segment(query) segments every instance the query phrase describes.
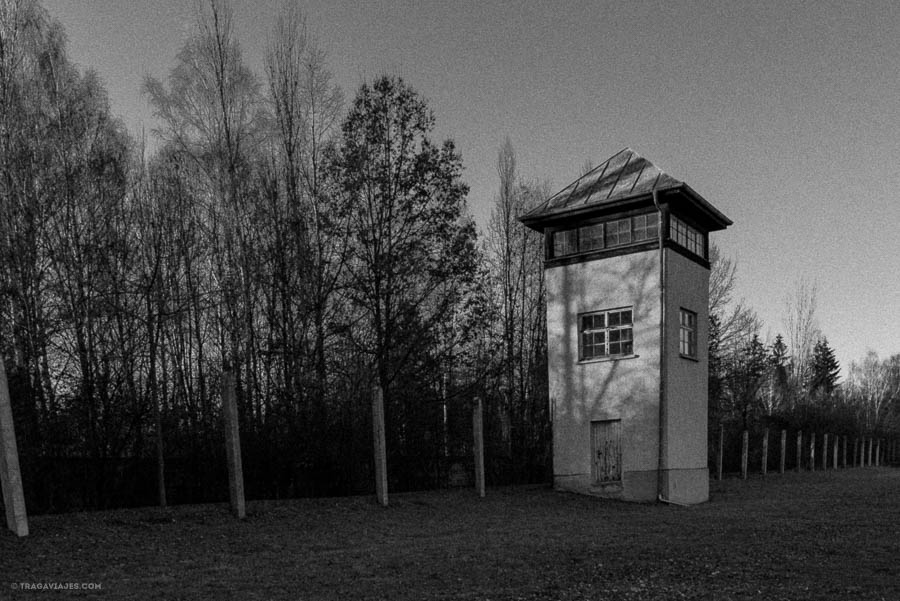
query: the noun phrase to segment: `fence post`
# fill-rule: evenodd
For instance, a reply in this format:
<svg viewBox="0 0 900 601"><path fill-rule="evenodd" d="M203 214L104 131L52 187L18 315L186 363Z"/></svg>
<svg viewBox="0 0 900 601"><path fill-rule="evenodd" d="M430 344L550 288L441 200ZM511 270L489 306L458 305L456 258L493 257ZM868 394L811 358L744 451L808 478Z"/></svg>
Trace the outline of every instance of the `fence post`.
<svg viewBox="0 0 900 601"><path fill-rule="evenodd" d="M473 409L473 430L475 465L475 484L479 497L485 497L484 443L483 442L483 412L482 401L480 397L476 397L475 407Z"/></svg>
<svg viewBox="0 0 900 601"><path fill-rule="evenodd" d="M809 461L810 471L815 471L815 439L816 437L815 432L811 433L809 451L810 449L810 454Z"/></svg>
<svg viewBox="0 0 900 601"><path fill-rule="evenodd" d="M842 467L845 468L847 467L847 435L844 435L843 438L842 442L843 450L843 458Z"/></svg>
<svg viewBox="0 0 900 601"><path fill-rule="evenodd" d="M868 437L868 449L867 466L872 468L873 464L873 452L874 446L872 437Z"/></svg>
<svg viewBox="0 0 900 601"><path fill-rule="evenodd" d="M786 448L786 430L782 429L781 431L780 444L780 456L779 473L784 474L785 470Z"/></svg>
<svg viewBox="0 0 900 601"><path fill-rule="evenodd" d="M853 442L852 449L853 451L851 467L858 467L859 455L859 441L858 437L854 437Z"/></svg>
<svg viewBox="0 0 900 601"><path fill-rule="evenodd" d="M823 434L822 455L822 466L823 470L828 470L828 446L829 434Z"/></svg>
<svg viewBox="0 0 900 601"><path fill-rule="evenodd" d="M768 428L764 428L764 432L762 448L762 453L761 470L764 478L767 474L768 452L769 432Z"/></svg>
<svg viewBox="0 0 900 601"><path fill-rule="evenodd" d="M383 391L380 384L375 384L372 397L373 433L373 446L375 469L376 501L383 506L388 506L388 488L386 462L386 445L383 398Z"/></svg>
<svg viewBox="0 0 900 601"><path fill-rule="evenodd" d="M797 431L796 448L796 466L795 468L797 472L800 472L802 468L802 431Z"/></svg>
<svg viewBox="0 0 900 601"><path fill-rule="evenodd" d="M0 357L0 487L5 508L6 522L9 529L19 537L27 536L29 532L26 509L13 420L11 402L5 368L2 357Z"/></svg>
<svg viewBox="0 0 900 601"><path fill-rule="evenodd" d="M743 429L742 436L742 444L741 467L741 479L747 479L748 457L748 431Z"/></svg>
<svg viewBox="0 0 900 601"><path fill-rule="evenodd" d="M876 440L875 463L875 467L879 467L881 463L881 457L880 459L881 451L881 440L880 438Z"/></svg>
<svg viewBox="0 0 900 601"><path fill-rule="evenodd" d="M226 446L226 456L229 485L229 495L231 508L237 518L242 519L246 517L246 511L242 464L242 459L238 413L236 404L235 377L231 370L225 370L222 374L222 392L223 412Z"/></svg>
<svg viewBox="0 0 900 601"><path fill-rule="evenodd" d="M724 444L724 425L720 423L719 441L717 461L717 473L718 479L720 482L723 478L723 466Z"/></svg>
<svg viewBox="0 0 900 601"><path fill-rule="evenodd" d="M833 449L833 461L832 461L834 469L838 469L839 441L839 436L836 435L834 440Z"/></svg>

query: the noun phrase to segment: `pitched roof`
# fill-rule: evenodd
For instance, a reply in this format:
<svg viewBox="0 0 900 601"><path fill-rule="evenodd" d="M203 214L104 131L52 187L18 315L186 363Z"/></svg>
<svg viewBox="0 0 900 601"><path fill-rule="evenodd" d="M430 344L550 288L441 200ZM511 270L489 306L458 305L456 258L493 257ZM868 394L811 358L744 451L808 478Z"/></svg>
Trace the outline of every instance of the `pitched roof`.
<svg viewBox="0 0 900 601"><path fill-rule="evenodd" d="M523 221L529 221L574 209L610 204L627 198L646 195L655 190L684 186L684 182L677 180L664 172L630 148L625 148L573 182L521 217Z"/></svg>

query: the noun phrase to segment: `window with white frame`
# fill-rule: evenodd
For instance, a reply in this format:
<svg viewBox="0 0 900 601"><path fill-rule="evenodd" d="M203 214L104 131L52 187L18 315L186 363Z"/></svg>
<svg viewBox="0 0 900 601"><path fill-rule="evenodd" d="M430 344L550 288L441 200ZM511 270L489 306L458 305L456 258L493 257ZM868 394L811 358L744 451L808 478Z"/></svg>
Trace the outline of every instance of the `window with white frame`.
<svg viewBox="0 0 900 601"><path fill-rule="evenodd" d="M679 337L680 353L682 356L697 359L697 315L693 312L682 308L680 311L680 326Z"/></svg>
<svg viewBox="0 0 900 601"><path fill-rule="evenodd" d="M579 315L579 360L584 361L589 360L627 356L633 354L633 316L631 307L587 313Z"/></svg>

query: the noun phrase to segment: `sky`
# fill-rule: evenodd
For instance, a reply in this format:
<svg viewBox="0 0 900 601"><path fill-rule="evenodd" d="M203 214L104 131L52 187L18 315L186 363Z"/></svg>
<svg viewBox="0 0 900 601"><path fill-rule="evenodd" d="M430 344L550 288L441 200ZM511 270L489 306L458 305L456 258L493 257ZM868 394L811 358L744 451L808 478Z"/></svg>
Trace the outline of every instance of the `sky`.
<svg viewBox="0 0 900 601"><path fill-rule="evenodd" d="M596 165L627 146L690 186L735 222L711 240L738 264L736 296L758 311L767 340L784 331L785 301L802 278L818 285L818 322L844 369L871 349L884 356L900 352L900 170L900 2L658 2L372 1L318 0L300 3L311 33L328 53L328 65L349 101L361 84L384 74L400 76L430 102L437 119L435 138L452 138L463 159L471 212L485 226L499 184L495 166L498 151L506 136L513 142L520 177L549 183L554 192L578 177L586 161ZM140 87L146 75L165 80L195 23L194 0L43 0L43 5L66 29L71 60L98 73L109 91L112 109L136 137L157 125ZM235 1L234 24L248 64L261 77L265 47L283 0Z"/></svg>

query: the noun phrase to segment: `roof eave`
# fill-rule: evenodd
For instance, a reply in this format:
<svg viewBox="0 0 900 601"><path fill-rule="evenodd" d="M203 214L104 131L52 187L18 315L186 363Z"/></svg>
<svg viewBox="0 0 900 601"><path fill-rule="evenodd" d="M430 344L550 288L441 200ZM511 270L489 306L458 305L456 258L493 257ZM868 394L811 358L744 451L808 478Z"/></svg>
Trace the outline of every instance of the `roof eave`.
<svg viewBox="0 0 900 601"><path fill-rule="evenodd" d="M622 197L609 202L605 202L601 204L591 204L578 207L545 212L535 215L533 210L517 219L526 226L536 231L542 232L546 226L575 217L596 213L611 213L629 205L639 204L643 201L652 201L652 192L643 192L638 194ZM664 190L674 189L673 186Z"/></svg>
<svg viewBox="0 0 900 601"><path fill-rule="evenodd" d="M639 204L643 201L651 201L653 190L646 192L624 197L599 205L594 204L571 209L565 209L535 214L536 209L518 218L520 222L531 229L541 232L548 226L576 217L594 213L610 213L632 204ZM734 223L688 185L682 182L675 185L655 189L658 194L674 192L681 192L693 202L705 215L709 219L710 231L722 230Z"/></svg>
<svg viewBox="0 0 900 601"><path fill-rule="evenodd" d="M710 231L714 231L723 230L732 225L732 221L687 184L683 183L678 187L682 189L686 196L690 197L695 203L706 215L715 226L710 228Z"/></svg>

